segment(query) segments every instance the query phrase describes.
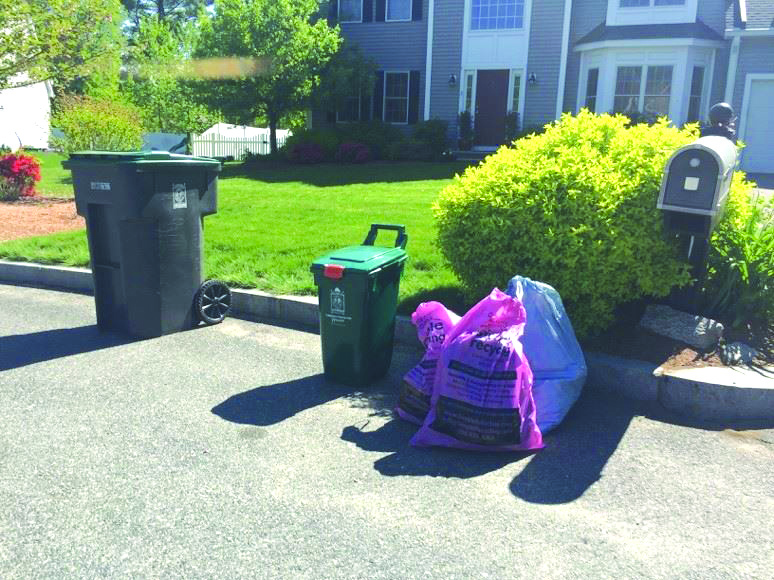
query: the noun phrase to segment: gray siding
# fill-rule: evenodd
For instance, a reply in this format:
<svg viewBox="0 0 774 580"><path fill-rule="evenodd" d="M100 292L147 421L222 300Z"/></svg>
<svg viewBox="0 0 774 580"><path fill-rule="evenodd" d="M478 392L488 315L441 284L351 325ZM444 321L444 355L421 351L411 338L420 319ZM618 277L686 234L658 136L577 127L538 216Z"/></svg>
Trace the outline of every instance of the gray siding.
<svg viewBox="0 0 774 580"><path fill-rule="evenodd" d="M606 19L607 3L603 0L574 0L570 33L570 44L568 54L563 111L573 111L574 113L577 100L578 87L581 82L580 75L580 53L574 51L574 44Z"/></svg>
<svg viewBox="0 0 774 580"><path fill-rule="evenodd" d="M714 72L710 89L709 107L724 100L726 80L730 55L730 41L727 41L725 47L717 50L716 55Z"/></svg>
<svg viewBox="0 0 774 580"><path fill-rule="evenodd" d="M564 0L535 0L532 4L532 15L527 68L526 75L536 74L537 84L526 84L525 108L523 127L541 126L555 119L557 90L561 56L561 46L564 4Z"/></svg>
<svg viewBox="0 0 774 580"><path fill-rule="evenodd" d="M741 43L732 105L737 113L741 114L746 78L746 74L757 73L774 73L774 45L770 38L764 37L760 38L742 38Z"/></svg>
<svg viewBox="0 0 774 580"><path fill-rule="evenodd" d="M407 22L369 22L350 24L341 24L342 36L360 46L364 54L375 60L380 70L420 70L419 112L421 121L424 108L425 77L428 0L423 0L423 20Z"/></svg>
<svg viewBox="0 0 774 580"><path fill-rule="evenodd" d="M725 19L726 17L726 9L731 0L699 0L697 11L697 19L701 21L721 35L724 33L726 25Z"/></svg>
<svg viewBox="0 0 774 580"><path fill-rule="evenodd" d="M457 119L459 99L459 92L465 79L460 78L464 16L464 0L436 0L435 4L434 25L433 52L430 117L446 120L449 124L449 133L451 138L457 140ZM456 87L450 87L448 83L451 73L457 77L457 83Z"/></svg>

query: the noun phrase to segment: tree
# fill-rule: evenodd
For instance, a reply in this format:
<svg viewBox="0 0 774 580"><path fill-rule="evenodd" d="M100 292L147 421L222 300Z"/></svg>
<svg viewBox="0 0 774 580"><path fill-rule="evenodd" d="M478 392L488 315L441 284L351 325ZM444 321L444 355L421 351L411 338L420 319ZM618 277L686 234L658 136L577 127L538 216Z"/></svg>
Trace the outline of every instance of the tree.
<svg viewBox="0 0 774 580"><path fill-rule="evenodd" d="M165 21L173 27L194 19L198 16L201 10L213 4L213 0L121 0L136 30L139 27L143 18L151 15L160 21Z"/></svg>
<svg viewBox="0 0 774 580"><path fill-rule="evenodd" d="M50 79L65 82L98 66L116 48L104 42L104 36L113 34L114 20L122 9L119 0L26 0L22 2L15 0L0 0L0 89L27 85Z"/></svg>
<svg viewBox="0 0 774 580"><path fill-rule="evenodd" d="M340 49L329 61L321 74L319 83L313 90L311 102L314 106L323 110L342 110L353 97L358 97L365 102L369 102L374 89L377 64L373 59L365 56L357 45L349 43L345 40L341 45Z"/></svg>
<svg viewBox="0 0 774 580"><path fill-rule="evenodd" d="M190 58L196 34L191 23L185 23L174 30L172 24L151 16L142 16L129 52L130 73L123 87L124 95L141 110L145 127L152 131L180 133L201 132L218 120L217 116L193 97L194 88L179 76L180 65Z"/></svg>
<svg viewBox="0 0 774 580"><path fill-rule="evenodd" d="M231 79L202 82L202 95L215 107L223 111L226 116L241 123L251 123L257 118L265 118L270 128L271 152L277 152L276 129L280 118L305 107L313 89L320 81L320 73L342 43L337 29L330 28L324 20L312 21L318 12L318 0L218 0L215 4L215 17L203 23L201 44L196 56L207 57L233 57L252 58L266 64L265 70Z"/></svg>

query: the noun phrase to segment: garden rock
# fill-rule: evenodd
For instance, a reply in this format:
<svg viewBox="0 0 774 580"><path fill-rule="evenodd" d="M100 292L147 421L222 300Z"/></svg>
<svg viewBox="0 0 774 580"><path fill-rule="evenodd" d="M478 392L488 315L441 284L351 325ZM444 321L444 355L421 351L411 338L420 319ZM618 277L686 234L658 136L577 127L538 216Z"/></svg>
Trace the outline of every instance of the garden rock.
<svg viewBox="0 0 774 580"><path fill-rule="evenodd" d="M714 347L722 335L724 328L722 324L714 320L699 316L689 314L664 305L649 305L640 321L640 327L666 337L683 342L700 350L705 351Z"/></svg>
<svg viewBox="0 0 774 580"><path fill-rule="evenodd" d="M758 355L758 351L752 347L742 342L734 342L720 345L719 354L721 359L724 364L728 366L743 365L752 363L753 359Z"/></svg>

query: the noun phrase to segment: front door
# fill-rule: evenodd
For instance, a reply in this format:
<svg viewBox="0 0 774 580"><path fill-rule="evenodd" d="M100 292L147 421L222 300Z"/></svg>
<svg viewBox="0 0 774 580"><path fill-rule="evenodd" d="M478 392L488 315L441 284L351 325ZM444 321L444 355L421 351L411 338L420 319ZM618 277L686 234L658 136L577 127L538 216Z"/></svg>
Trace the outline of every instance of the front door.
<svg viewBox="0 0 774 580"><path fill-rule="evenodd" d="M485 146L500 145L505 142L505 123L507 111L507 102L509 75L509 70L477 70L475 118L474 122L475 130L475 144Z"/></svg>

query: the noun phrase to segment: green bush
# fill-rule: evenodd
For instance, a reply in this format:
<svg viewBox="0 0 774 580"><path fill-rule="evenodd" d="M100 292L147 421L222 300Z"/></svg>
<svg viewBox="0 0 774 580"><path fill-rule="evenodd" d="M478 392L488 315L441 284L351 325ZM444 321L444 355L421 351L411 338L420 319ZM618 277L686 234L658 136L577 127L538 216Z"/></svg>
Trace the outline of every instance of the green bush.
<svg viewBox="0 0 774 580"><path fill-rule="evenodd" d="M459 140L458 145L461 150L469 150L472 148L474 137L474 133L471 113L468 111L464 111L459 114L458 118L459 134Z"/></svg>
<svg viewBox="0 0 774 580"><path fill-rule="evenodd" d="M389 160L396 161L430 161L436 158L427 142L414 139L409 139L392 143L389 147L387 156Z"/></svg>
<svg viewBox="0 0 774 580"><path fill-rule="evenodd" d="M402 140L405 136L400 129L393 125L379 121L373 121L364 123L338 124L336 130L339 137L339 144L347 142L357 142L368 146L374 159L383 159L388 157L388 149L391 144Z"/></svg>
<svg viewBox="0 0 774 580"><path fill-rule="evenodd" d="M630 128L624 116L594 115L584 110L576 116L564 115L561 120L546 127L544 134L528 136L488 157L481 165L469 168L442 192L434 207L440 248L472 299L479 298L496 286L503 288L515 273L550 283L561 293L579 336L603 330L611 323L617 305L645 296L665 296L674 286L686 284L691 278L687 265L678 253L673 239L662 234L662 217L656 205L664 164L675 149L697 138L695 125L681 130L669 126L664 118L652 126L641 124ZM733 207L729 212L731 219L739 212Z"/></svg>
<svg viewBox="0 0 774 580"><path fill-rule="evenodd" d="M514 140L519 137L519 113L516 111L512 111L506 114L505 125L505 136L506 142L510 142Z"/></svg>
<svg viewBox="0 0 774 580"><path fill-rule="evenodd" d="M704 287L704 297L707 313L728 322L734 327L752 326L774 319L774 202L757 199L750 205L741 202L749 199L752 187L751 183L744 181L741 174L737 172L731 194L732 200L724 220L713 235L708 260L708 272Z"/></svg>
<svg viewBox="0 0 774 580"><path fill-rule="evenodd" d="M425 143L431 154L433 159L440 159L447 148L448 140L447 134L448 130L448 122L438 119L433 119L417 123L414 127L412 132L414 140Z"/></svg>
<svg viewBox="0 0 774 580"><path fill-rule="evenodd" d="M334 159L340 144L340 140L335 130L331 129L305 129L292 133L294 134L288 137L283 148L289 155L297 153L299 147L307 147L314 146L319 147L322 151L324 156L324 160L331 161Z"/></svg>
<svg viewBox="0 0 774 580"><path fill-rule="evenodd" d="M66 153L81 150L126 151L139 150L142 145L143 128L139 111L133 106L117 102L81 96L69 96L63 98L58 105L58 109L51 121L52 126L62 130L66 137L53 139L54 145Z"/></svg>

